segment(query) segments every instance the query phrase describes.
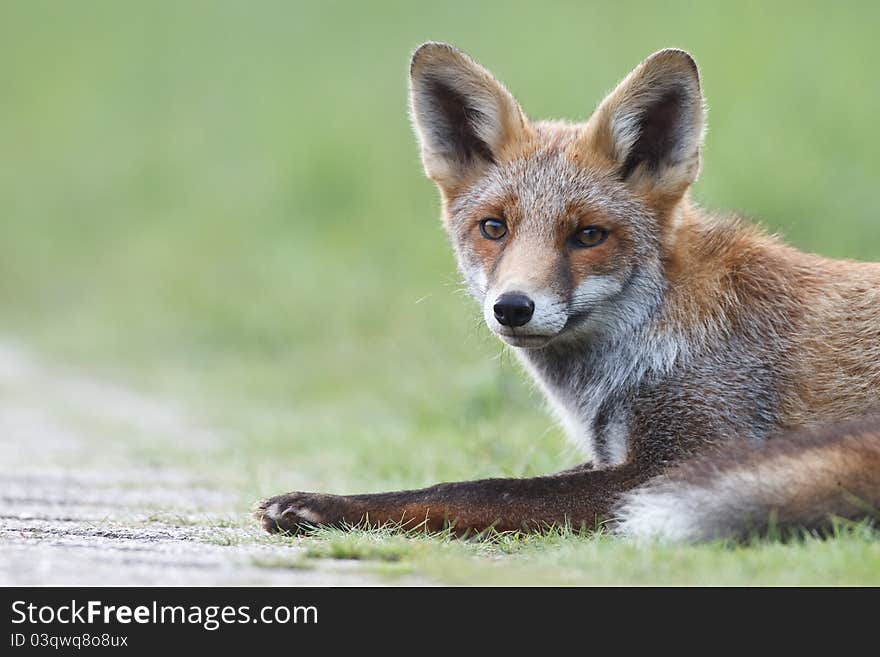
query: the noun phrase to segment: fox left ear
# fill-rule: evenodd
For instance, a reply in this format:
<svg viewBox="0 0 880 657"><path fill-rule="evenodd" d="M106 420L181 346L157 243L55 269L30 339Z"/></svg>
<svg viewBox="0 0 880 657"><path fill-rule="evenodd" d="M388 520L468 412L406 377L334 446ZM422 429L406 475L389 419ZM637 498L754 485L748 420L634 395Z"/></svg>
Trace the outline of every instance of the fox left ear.
<svg viewBox="0 0 880 657"><path fill-rule="evenodd" d="M677 200L697 178L700 166L700 151L704 135L705 111L698 70L693 58L686 52L678 49L666 49L653 54L632 71L599 106L587 124L584 140L589 151L602 154L610 160L620 178L636 191L669 200Z"/></svg>

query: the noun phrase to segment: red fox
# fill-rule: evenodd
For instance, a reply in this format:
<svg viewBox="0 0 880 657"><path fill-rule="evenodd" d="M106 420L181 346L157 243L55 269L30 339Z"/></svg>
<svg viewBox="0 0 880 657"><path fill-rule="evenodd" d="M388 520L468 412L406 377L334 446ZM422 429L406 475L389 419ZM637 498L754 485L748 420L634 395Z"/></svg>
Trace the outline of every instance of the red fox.
<svg viewBox="0 0 880 657"><path fill-rule="evenodd" d="M265 500L257 512L266 530L297 532L313 525L394 525L475 533L490 529L536 531L564 524L590 529L602 524L615 533L640 539L686 542L745 538L774 530L825 532L836 519L877 518L880 503L880 265L831 260L799 252L737 217L707 213L687 194L699 171L706 116L698 69L690 54L673 48L652 54L631 72L584 123L530 121L511 94L490 73L452 45L431 42L416 49L410 66L410 107L425 170L440 190L443 218L468 290L481 305L487 327L509 346L542 389L568 435L590 455L587 464L549 476L446 483L419 490L350 496L292 493Z"/></svg>

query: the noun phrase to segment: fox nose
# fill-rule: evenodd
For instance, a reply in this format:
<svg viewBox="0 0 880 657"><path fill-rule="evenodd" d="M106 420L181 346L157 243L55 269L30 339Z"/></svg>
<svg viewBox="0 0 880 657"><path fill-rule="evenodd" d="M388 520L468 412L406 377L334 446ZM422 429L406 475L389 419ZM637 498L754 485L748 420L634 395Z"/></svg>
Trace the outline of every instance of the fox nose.
<svg viewBox="0 0 880 657"><path fill-rule="evenodd" d="M505 326L516 327L522 326L529 322L533 315L534 311L534 303L529 297L522 293L518 292L513 292L509 293L505 293L499 296L493 308L495 317L499 323Z"/></svg>

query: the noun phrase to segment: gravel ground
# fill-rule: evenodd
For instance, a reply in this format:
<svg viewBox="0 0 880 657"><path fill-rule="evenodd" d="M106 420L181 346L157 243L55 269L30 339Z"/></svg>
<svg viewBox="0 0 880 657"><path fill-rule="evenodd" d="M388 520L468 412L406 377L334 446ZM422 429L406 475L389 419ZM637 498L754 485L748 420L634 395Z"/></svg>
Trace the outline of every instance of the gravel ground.
<svg viewBox="0 0 880 657"><path fill-rule="evenodd" d="M357 562L317 560L304 561L304 547L270 541L251 523L228 513L242 505L238 497L201 481L195 472L138 466L124 450L113 449L113 438L126 435L126 440L147 440L153 450L164 441L198 450L215 443L217 435L171 403L150 398L118 386L47 365L22 348L0 342L0 585L366 585L387 583ZM397 584L419 582L394 580Z"/></svg>

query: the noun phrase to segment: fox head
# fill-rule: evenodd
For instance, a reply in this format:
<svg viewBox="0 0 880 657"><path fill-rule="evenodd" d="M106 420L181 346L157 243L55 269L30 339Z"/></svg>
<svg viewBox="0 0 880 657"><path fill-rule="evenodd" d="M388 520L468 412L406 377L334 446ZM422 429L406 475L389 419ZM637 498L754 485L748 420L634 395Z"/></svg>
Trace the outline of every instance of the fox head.
<svg viewBox="0 0 880 657"><path fill-rule="evenodd" d="M440 43L425 43L414 52L410 68L410 108L425 171L440 189L444 220L469 292L481 303L486 324L504 341L516 347L537 348L571 337L616 332L651 314L663 289L663 272L686 192L698 175L704 127L704 108L697 67L687 52L671 49L655 53L640 64L602 101L586 123L530 122L512 95L486 70L455 47Z"/></svg>

